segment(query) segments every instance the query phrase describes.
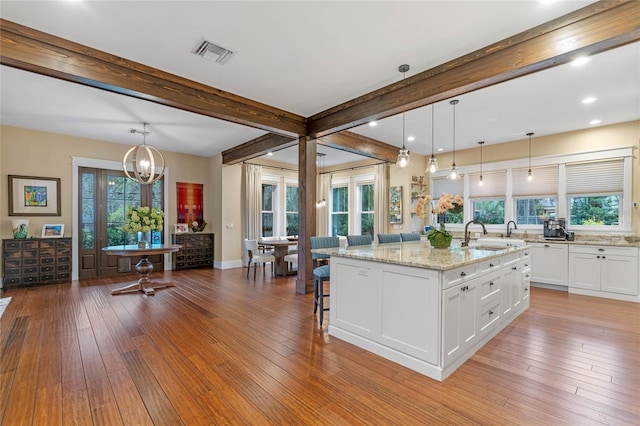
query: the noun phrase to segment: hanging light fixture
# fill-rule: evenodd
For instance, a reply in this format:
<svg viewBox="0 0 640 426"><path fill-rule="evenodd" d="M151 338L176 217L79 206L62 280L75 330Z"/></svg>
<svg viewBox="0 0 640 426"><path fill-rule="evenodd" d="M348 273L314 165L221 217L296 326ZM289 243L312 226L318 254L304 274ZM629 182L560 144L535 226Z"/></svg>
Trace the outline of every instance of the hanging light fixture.
<svg viewBox="0 0 640 426"><path fill-rule="evenodd" d="M163 156L157 148L146 144L146 135L150 133L146 129L147 123L143 123L143 132L135 129L130 129L130 133L134 134L138 133L143 135L143 144L135 146L128 150L123 159L123 168L125 173L128 178L141 184L149 184L162 178L165 170L165 164Z"/></svg>
<svg viewBox="0 0 640 426"><path fill-rule="evenodd" d="M526 134L529 138L529 166L527 179L528 181L532 181L533 179L531 167L531 136L535 134L532 132L530 132Z"/></svg>
<svg viewBox="0 0 640 426"><path fill-rule="evenodd" d="M396 165L403 168L408 166L410 162L410 159L408 151L405 147L405 114L403 111L402 116L403 123L402 138L402 147L399 152L397 159ZM399 67L399 71L403 73L403 79L405 78L405 74L410 68L408 64L404 64Z"/></svg>
<svg viewBox="0 0 640 426"><path fill-rule="evenodd" d="M458 173L455 162L455 127L456 129L455 122L456 116L455 111L455 107L459 102L459 101L455 99L450 101L450 103L453 107L453 150L452 155L453 153L453 158L451 170L448 176L448 178L454 180L458 179Z"/></svg>
<svg viewBox="0 0 640 426"><path fill-rule="evenodd" d="M431 136L431 156L428 163L425 173L430 173L432 174L438 172L438 165L437 160L434 154L434 129L435 125L434 116L434 103L431 106L432 123Z"/></svg>
<svg viewBox="0 0 640 426"><path fill-rule="evenodd" d="M480 170L479 185L482 186L484 185L483 176L482 165L483 167L483 152L482 148L484 143L486 143L483 141L479 141L478 143L480 146Z"/></svg>
<svg viewBox="0 0 640 426"><path fill-rule="evenodd" d="M322 198L316 202L316 208L322 208L326 206L326 200L324 196L324 189L322 185L321 184L321 188ZM319 170L325 169L324 168L324 159L325 153L317 153Z"/></svg>

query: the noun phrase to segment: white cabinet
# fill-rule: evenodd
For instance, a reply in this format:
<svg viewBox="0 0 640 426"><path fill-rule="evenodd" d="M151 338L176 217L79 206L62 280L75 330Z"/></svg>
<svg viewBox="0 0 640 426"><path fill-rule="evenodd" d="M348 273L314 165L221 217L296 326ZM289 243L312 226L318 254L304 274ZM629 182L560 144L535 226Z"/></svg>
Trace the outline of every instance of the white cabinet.
<svg viewBox="0 0 640 426"><path fill-rule="evenodd" d="M451 364L452 361L465 352L474 344L478 330L477 323L478 318L477 311L477 297L478 291L477 280L472 280L468 282L448 289L443 292L443 341L443 363L445 367Z"/></svg>
<svg viewBox="0 0 640 426"><path fill-rule="evenodd" d="M539 283L566 286L568 277L568 245L560 243L530 243L532 260L531 281Z"/></svg>
<svg viewBox="0 0 640 426"><path fill-rule="evenodd" d="M524 301L528 305L528 296L531 277L531 261L529 249L521 253L519 258L505 263L506 267L502 269L500 278L501 294L501 302L502 316L507 318L520 309Z"/></svg>
<svg viewBox="0 0 640 426"><path fill-rule="evenodd" d="M598 295L606 297L609 293L638 296L639 278L638 248L628 247L580 246L570 246L569 251L569 292L581 293L580 289L596 293L584 293L582 294Z"/></svg>

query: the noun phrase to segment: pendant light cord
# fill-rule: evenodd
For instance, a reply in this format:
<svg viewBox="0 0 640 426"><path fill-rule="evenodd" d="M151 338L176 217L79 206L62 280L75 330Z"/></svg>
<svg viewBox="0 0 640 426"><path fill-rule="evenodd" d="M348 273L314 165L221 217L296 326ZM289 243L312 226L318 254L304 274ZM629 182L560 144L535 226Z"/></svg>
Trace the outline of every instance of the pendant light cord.
<svg viewBox="0 0 640 426"><path fill-rule="evenodd" d="M432 144L431 155L433 158L434 154L434 104L432 104L432 127L431 135L432 137L431 146Z"/></svg>

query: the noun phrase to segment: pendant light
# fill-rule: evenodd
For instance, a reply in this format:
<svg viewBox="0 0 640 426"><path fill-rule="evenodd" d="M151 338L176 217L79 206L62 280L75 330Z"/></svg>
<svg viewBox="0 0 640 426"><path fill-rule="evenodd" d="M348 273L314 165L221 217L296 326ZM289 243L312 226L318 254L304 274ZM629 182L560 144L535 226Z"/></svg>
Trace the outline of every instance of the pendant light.
<svg viewBox="0 0 640 426"><path fill-rule="evenodd" d="M479 141L478 143L480 146L480 170L479 185L482 186L484 185L482 169L483 163L483 152L482 148L483 148L484 141Z"/></svg>
<svg viewBox="0 0 640 426"><path fill-rule="evenodd" d="M322 208L326 206L326 200L324 196L324 188L321 183L321 190L322 198L316 202L316 208ZM324 156L326 156L326 154L322 153L317 153L319 170L325 169L324 168ZM317 174L320 175L320 173Z"/></svg>
<svg viewBox="0 0 640 426"><path fill-rule="evenodd" d="M434 154L434 129L435 125L434 116L434 103L431 106L432 123L431 140L431 156L428 163L425 173L430 173L432 174L438 172L438 165L437 160Z"/></svg>
<svg viewBox="0 0 640 426"><path fill-rule="evenodd" d="M402 134L402 147L399 152L397 159L396 165L403 168L408 166L410 162L410 159L408 151L405 147L405 114L403 111L402 116L403 125ZM399 71L403 73L403 81L405 77L405 74L410 68L408 64L404 64L399 67Z"/></svg>
<svg viewBox="0 0 640 426"><path fill-rule="evenodd" d="M456 121L455 120L456 116L455 111L455 106L460 102L456 99L450 101L450 103L453 107L453 150L452 152L453 158L451 170L448 176L449 179L454 180L458 179L458 173L455 162L455 125Z"/></svg>
<svg viewBox="0 0 640 426"><path fill-rule="evenodd" d="M529 138L529 166L527 179L528 181L532 181L533 179L531 167L531 136L535 134L532 132L530 132L526 134Z"/></svg>
<svg viewBox="0 0 640 426"><path fill-rule="evenodd" d="M122 162L124 171L127 177L135 182L142 184L149 184L162 178L165 168L165 164L163 156L157 148L146 144L146 135L150 133L146 129L147 123L143 123L143 130L141 131L132 128L129 132L134 134L138 133L143 135L143 144L135 146L128 150L124 157Z"/></svg>

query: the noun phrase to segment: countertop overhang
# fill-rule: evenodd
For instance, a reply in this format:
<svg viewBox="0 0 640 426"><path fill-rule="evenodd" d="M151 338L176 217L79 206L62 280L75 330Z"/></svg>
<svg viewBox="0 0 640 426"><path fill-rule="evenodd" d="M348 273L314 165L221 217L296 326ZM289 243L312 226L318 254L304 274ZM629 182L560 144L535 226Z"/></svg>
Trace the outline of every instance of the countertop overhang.
<svg viewBox="0 0 640 426"><path fill-rule="evenodd" d="M487 259L499 257L511 253L515 253L529 249L529 246L513 247L468 247L452 246L448 249L439 249L431 247L428 242L418 241L387 244L375 244L363 246L317 249L312 250L313 253L327 254L331 256L343 257L423 268L444 271L479 262Z"/></svg>

